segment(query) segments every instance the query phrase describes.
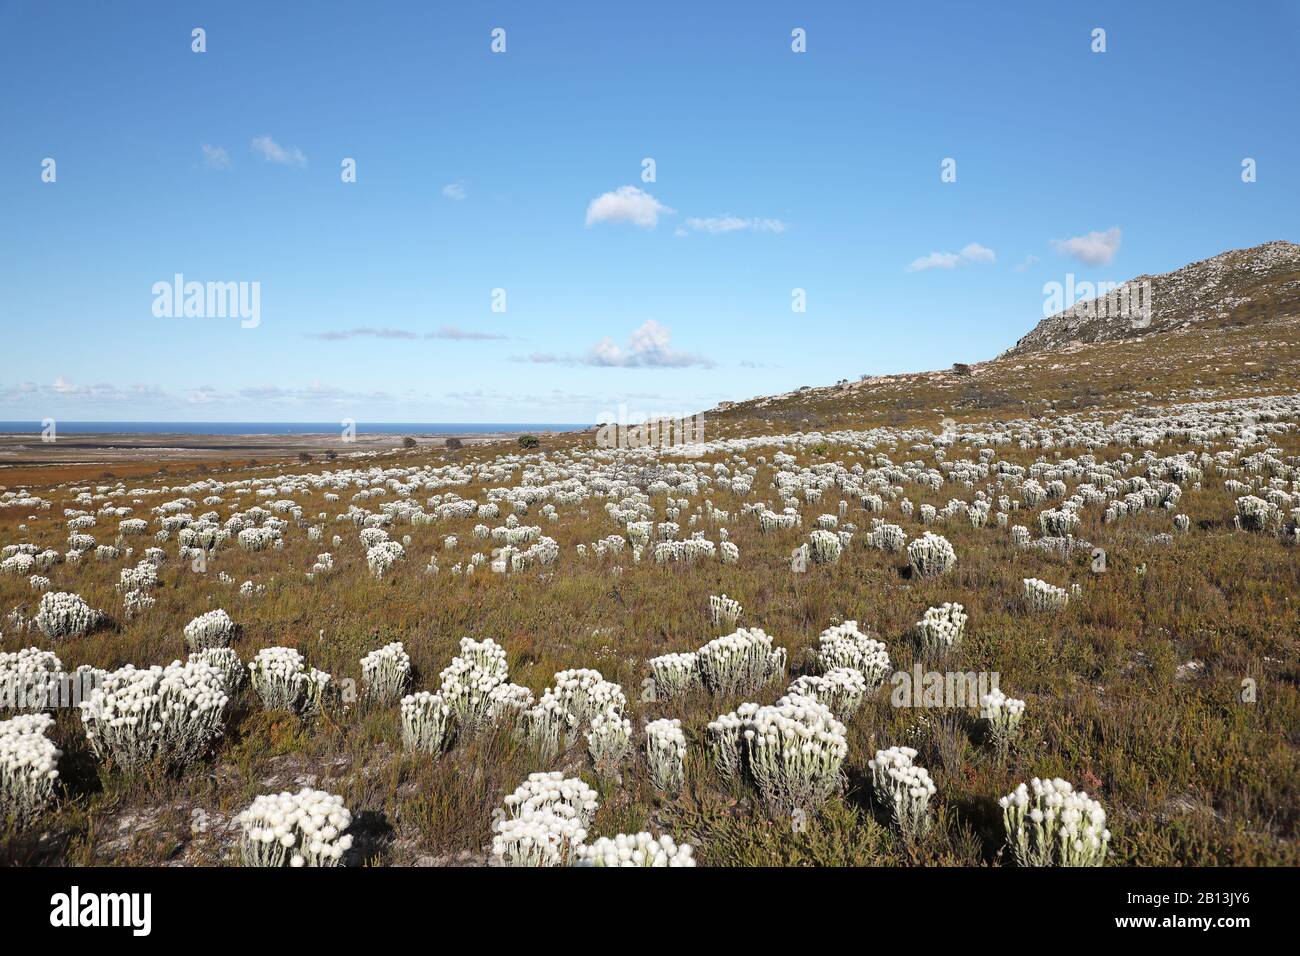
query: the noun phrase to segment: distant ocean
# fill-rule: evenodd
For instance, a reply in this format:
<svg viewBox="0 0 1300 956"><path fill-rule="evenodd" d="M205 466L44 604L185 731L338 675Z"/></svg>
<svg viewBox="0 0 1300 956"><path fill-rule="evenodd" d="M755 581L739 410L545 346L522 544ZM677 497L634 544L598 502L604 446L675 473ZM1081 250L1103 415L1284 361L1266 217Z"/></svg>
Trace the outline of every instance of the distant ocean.
<svg viewBox="0 0 1300 956"><path fill-rule="evenodd" d="M95 422L57 420L55 426L59 435L116 433L216 435L338 434L343 426L336 422ZM546 432L578 431L593 426L578 424L511 423L376 423L357 421L355 431L362 434L427 434L450 435L492 432ZM41 434L43 423L34 421L0 421L0 434Z"/></svg>

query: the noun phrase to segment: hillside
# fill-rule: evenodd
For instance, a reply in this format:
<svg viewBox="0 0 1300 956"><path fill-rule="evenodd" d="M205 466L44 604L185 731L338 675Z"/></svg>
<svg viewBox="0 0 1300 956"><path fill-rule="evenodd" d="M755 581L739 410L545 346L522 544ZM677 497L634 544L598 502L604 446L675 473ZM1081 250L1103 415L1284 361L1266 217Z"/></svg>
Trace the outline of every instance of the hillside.
<svg viewBox="0 0 1300 956"><path fill-rule="evenodd" d="M1168 273L1134 278L1108 293L1084 300L1042 321L1005 354L1011 356L1062 348L1071 344L1121 340L1199 327L1222 328L1272 321L1282 317L1300 315L1300 245L1277 240L1247 249L1231 250Z"/></svg>
<svg viewBox="0 0 1300 956"><path fill-rule="evenodd" d="M787 431L824 431L884 424L939 428L943 419L971 422L1089 411L1110 415L1154 405L1286 393L1300 389L1300 317L1290 317L1259 324L1210 328L1203 325L1119 341L1069 344L1046 354L1009 355L955 369L871 377L734 403L706 412L706 434L713 438Z"/></svg>

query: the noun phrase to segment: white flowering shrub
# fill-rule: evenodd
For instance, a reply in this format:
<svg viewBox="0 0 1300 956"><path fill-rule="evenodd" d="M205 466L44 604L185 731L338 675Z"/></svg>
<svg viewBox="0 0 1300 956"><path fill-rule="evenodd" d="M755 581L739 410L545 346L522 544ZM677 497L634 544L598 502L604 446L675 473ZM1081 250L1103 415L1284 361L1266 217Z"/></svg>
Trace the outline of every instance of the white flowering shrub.
<svg viewBox="0 0 1300 956"><path fill-rule="evenodd" d="M43 704L49 699L52 686L63 672L62 662L54 653L32 647L14 652L0 652L0 710L16 710L39 709L36 705Z"/></svg>
<svg viewBox="0 0 1300 956"><path fill-rule="evenodd" d="M127 591L123 596L123 611L126 618L130 620L152 609L156 604L156 600L150 593L140 590Z"/></svg>
<svg viewBox="0 0 1300 956"><path fill-rule="evenodd" d="M771 637L758 628L747 629L741 628L731 634L710 641L697 651L697 662L703 684L712 694L725 695L756 692L784 671L786 666L786 652L784 648L773 648Z"/></svg>
<svg viewBox="0 0 1300 956"><path fill-rule="evenodd" d="M466 734L475 733L489 725L492 711L492 692L507 679L508 669L505 650L489 638L479 642L467 637L460 641L460 652L440 674L441 687L439 693L446 705L451 709L457 730Z"/></svg>
<svg viewBox="0 0 1300 956"><path fill-rule="evenodd" d="M47 732L54 724L54 718L44 713L19 716L0 722L0 823L8 821L21 831L53 803L55 782L59 775L57 766L62 753L48 737Z"/></svg>
<svg viewBox="0 0 1300 956"><path fill-rule="evenodd" d="M158 582L157 567L151 562L147 560L142 560L133 568L124 568L119 573L118 592L125 592L135 590L147 591L157 586Z"/></svg>
<svg viewBox="0 0 1300 956"><path fill-rule="evenodd" d="M810 698L788 694L772 706L757 708L745 723L742 733L744 765L769 812L775 815L790 815L794 810L813 811L843 786L842 766L848 750L845 728L828 707Z"/></svg>
<svg viewBox="0 0 1300 956"><path fill-rule="evenodd" d="M512 683L502 683L494 687L490 694L489 710L488 717L492 724L518 732L522 731L527 712L534 706L534 695L530 688Z"/></svg>
<svg viewBox="0 0 1300 956"><path fill-rule="evenodd" d="M444 702L440 695L421 691L403 698L400 703L402 738L405 749L439 755L450 748L455 733L454 720L451 710Z"/></svg>
<svg viewBox="0 0 1300 956"><path fill-rule="evenodd" d="M229 647L236 638L238 631L237 627L224 609L216 609L207 612L191 620L185 627L183 631L187 646L193 651L200 651L208 649Z"/></svg>
<svg viewBox="0 0 1300 956"><path fill-rule="evenodd" d="M257 797L236 819L241 828L240 859L245 867L339 867L344 854L352 847L353 837L346 832L351 825L352 818L341 797L305 787L296 793L285 792Z"/></svg>
<svg viewBox="0 0 1300 956"><path fill-rule="evenodd" d="M537 565L545 567L552 566L559 557L559 545L552 538L543 537L524 551L511 551L509 565L510 571L521 571ZM480 559L475 563L482 563L481 556L475 556Z"/></svg>
<svg viewBox="0 0 1300 956"><path fill-rule="evenodd" d="M479 641L464 637L459 643L459 656L481 670L495 674L504 680L508 669L505 649L489 638Z"/></svg>
<svg viewBox="0 0 1300 956"><path fill-rule="evenodd" d="M646 757L652 783L660 791L669 795L676 795L684 787L685 773L686 739L679 719L660 719L646 725Z"/></svg>
<svg viewBox="0 0 1300 956"><path fill-rule="evenodd" d="M615 710L595 715L586 736L588 751L594 766L599 770L607 772L618 766L631 750L632 723Z"/></svg>
<svg viewBox="0 0 1300 956"><path fill-rule="evenodd" d="M720 596L710 595L710 608L709 613L711 622L717 627L735 627L742 612L742 605L738 602L724 594Z"/></svg>
<svg viewBox="0 0 1300 956"><path fill-rule="evenodd" d="M743 767L742 739L747 722L754 716L760 705L751 703L746 703L739 706L736 711L722 715L707 725L709 751L716 771L724 781L734 781L740 777Z"/></svg>
<svg viewBox="0 0 1300 956"><path fill-rule="evenodd" d="M118 766L134 771L153 764L176 771L202 757L223 732L228 698L222 673L200 660L182 664L178 661L166 667L155 666L141 670L129 665L108 674L100 685L80 704L82 720L93 751L102 759L111 758Z"/></svg>
<svg viewBox="0 0 1300 956"><path fill-rule="evenodd" d="M548 688L540 700L525 713L522 728L524 737L531 748L544 760L549 760L561 751L568 743L577 722L566 708L564 701Z"/></svg>
<svg viewBox="0 0 1300 956"><path fill-rule="evenodd" d="M644 547L649 544L651 535L653 531L653 523L649 521L630 521L625 527L626 532L629 543L635 547Z"/></svg>
<svg viewBox="0 0 1300 956"><path fill-rule="evenodd" d="M769 510L765 510L759 513L760 530L766 533L775 531L792 529L800 523L800 516L796 513L777 513Z"/></svg>
<svg viewBox="0 0 1300 956"><path fill-rule="evenodd" d="M873 530L867 533L867 546L883 551L893 553L901 552L906 545L906 534L901 526L885 523L879 519L873 519Z"/></svg>
<svg viewBox="0 0 1300 956"><path fill-rule="evenodd" d="M118 526L119 534L124 537L142 536L148 534L148 524L144 519L134 518L128 518L120 521Z"/></svg>
<svg viewBox="0 0 1300 956"><path fill-rule="evenodd" d="M33 557L33 570L45 574L47 573L62 560L62 555L57 551L51 549L47 549L36 553Z"/></svg>
<svg viewBox="0 0 1300 956"><path fill-rule="evenodd" d="M405 550L400 543L392 541L384 541L368 549L366 553L366 560L369 571L375 578L381 578L400 560L405 557Z"/></svg>
<svg viewBox="0 0 1300 956"><path fill-rule="evenodd" d="M809 546L812 559L816 564L831 564L839 562L842 550L841 543L839 536L830 530L818 529L811 532L809 536Z"/></svg>
<svg viewBox="0 0 1300 956"><path fill-rule="evenodd" d="M243 685L247 672L242 662L234 650L226 647L215 647L190 654L188 660L192 662L201 662L214 669L221 675L228 696L233 696Z"/></svg>
<svg viewBox="0 0 1300 956"><path fill-rule="evenodd" d="M1045 510L1039 514L1040 528L1044 536L1065 537L1073 534L1082 520L1077 512L1067 508Z"/></svg>
<svg viewBox="0 0 1300 956"><path fill-rule="evenodd" d="M822 676L807 675L799 678L788 687L787 695L796 695L813 699L829 708L839 721L847 721L857 712L868 689L866 678L855 669L845 667L831 668Z"/></svg>
<svg viewBox="0 0 1300 956"><path fill-rule="evenodd" d="M998 688L993 688L989 694L983 696L980 700L981 709L980 716L985 722L991 740L999 755L1006 756L1019 732L1026 701L1008 697Z"/></svg>
<svg viewBox="0 0 1300 956"><path fill-rule="evenodd" d="M239 531L236 537L237 543L241 549L252 552L262 551L275 547L276 543L281 540L280 532L272 527L251 527Z"/></svg>
<svg viewBox="0 0 1300 956"><path fill-rule="evenodd" d="M1070 595L1064 588L1057 587L1036 578L1023 579L1024 597L1031 611L1038 612L1056 611L1065 607L1068 603Z"/></svg>
<svg viewBox="0 0 1300 956"><path fill-rule="evenodd" d="M29 575L33 571L34 560L32 556L22 552L18 552L0 562L0 572L17 576Z"/></svg>
<svg viewBox="0 0 1300 956"><path fill-rule="evenodd" d="M1276 504L1252 495L1237 498L1236 504L1238 513L1234 518L1234 523L1239 530L1268 532L1278 530L1281 526L1283 518L1281 510Z"/></svg>
<svg viewBox="0 0 1300 956"><path fill-rule="evenodd" d="M956 555L950 543L942 536L927 531L923 536L910 542L907 547L910 565L915 573L923 577L932 577L940 575L951 569L956 564Z"/></svg>
<svg viewBox="0 0 1300 956"><path fill-rule="evenodd" d="M927 770L912 763L918 752L909 747L894 747L878 751L868 765L872 774L873 788L877 802L889 811L892 820L905 844L912 845L925 836L930 829L929 800L937 790Z"/></svg>
<svg viewBox="0 0 1300 956"><path fill-rule="evenodd" d="M588 829L598 807L596 792L579 779L567 779L559 772L533 774L504 801L504 809L499 811L493 827L492 853L499 863L511 866L564 866L573 861L576 847L584 842Z"/></svg>
<svg viewBox="0 0 1300 956"><path fill-rule="evenodd" d="M918 642L923 652L930 655L941 655L961 641L968 617L961 604L949 602L940 606L927 609L922 619L915 624Z"/></svg>
<svg viewBox="0 0 1300 956"><path fill-rule="evenodd" d="M885 645L861 631L856 621L849 620L824 630L819 637L818 664L824 673L840 668L850 668L863 675L867 690L873 690L882 684L892 665Z"/></svg>
<svg viewBox="0 0 1300 956"><path fill-rule="evenodd" d="M411 664L401 641L393 642L366 655L361 661L361 669L366 698L371 704L384 705L394 703L400 698L408 685L411 677Z"/></svg>
<svg viewBox="0 0 1300 956"><path fill-rule="evenodd" d="M664 835L657 838L647 832L640 832L632 835L619 834L612 838L599 838L592 843L576 846L576 865L600 867L692 867L696 866L692 848L689 844L676 844L670 836Z"/></svg>
<svg viewBox="0 0 1300 956"><path fill-rule="evenodd" d="M96 548L96 543L93 537L85 534L74 533L68 536L68 543L70 550L81 553Z"/></svg>
<svg viewBox="0 0 1300 956"><path fill-rule="evenodd" d="M1106 824L1106 814L1100 803L1081 791L1075 791L1072 784L1059 778L1048 780L1034 778L1027 787L1023 782L1011 793L1000 799L1008 845L1018 865L1026 867L1057 866L1100 866L1104 864L1110 837Z"/></svg>
<svg viewBox="0 0 1300 956"><path fill-rule="evenodd" d="M304 656L296 650L284 647L274 647L261 650L248 665L250 684L267 710L284 710L298 713L305 717L316 715L323 709L331 682L331 675L316 669L306 670Z"/></svg>
<svg viewBox="0 0 1300 956"><path fill-rule="evenodd" d="M701 679L698 664L698 654L692 653L672 653L653 658L647 662L653 675L655 698L660 699L671 700L679 697L700 686Z"/></svg>
<svg viewBox="0 0 1300 956"><path fill-rule="evenodd" d="M716 548L713 542L699 537L686 540L674 540L658 542L654 545L653 556L656 564L683 563L690 564L701 559L711 557L715 554Z"/></svg>
<svg viewBox="0 0 1300 956"><path fill-rule="evenodd" d="M47 592L42 595L37 612L33 618L33 623L44 636L52 640L85 636L105 619L100 611L92 609L79 595L63 592Z"/></svg>
<svg viewBox="0 0 1300 956"><path fill-rule="evenodd" d="M565 710L572 718L571 726L580 727L590 723L595 716L608 712L622 713L627 705L626 697L618 684L605 680L598 670L590 669L576 669L557 672L554 676L554 687L548 690L561 702Z"/></svg>
<svg viewBox="0 0 1300 956"><path fill-rule="evenodd" d="M248 665L251 685L268 710L295 710L302 696L301 681L305 665L304 657L297 650L281 647L262 649Z"/></svg>

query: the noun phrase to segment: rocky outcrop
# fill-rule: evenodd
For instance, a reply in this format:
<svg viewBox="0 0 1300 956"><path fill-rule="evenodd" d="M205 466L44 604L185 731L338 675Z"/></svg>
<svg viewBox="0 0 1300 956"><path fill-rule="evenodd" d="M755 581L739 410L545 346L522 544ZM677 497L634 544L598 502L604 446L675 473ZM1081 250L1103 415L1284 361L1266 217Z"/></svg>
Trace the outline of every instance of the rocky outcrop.
<svg viewBox="0 0 1300 956"><path fill-rule="evenodd" d="M1133 338L1205 325L1239 325L1263 322L1300 314L1300 245L1281 240L1245 249L1229 251L1164 274L1138 277L1113 289L1084 289L1093 295L1045 319L1004 354L1010 356L1060 349L1074 343L1091 343ZM1064 289L1065 299L1077 298Z"/></svg>

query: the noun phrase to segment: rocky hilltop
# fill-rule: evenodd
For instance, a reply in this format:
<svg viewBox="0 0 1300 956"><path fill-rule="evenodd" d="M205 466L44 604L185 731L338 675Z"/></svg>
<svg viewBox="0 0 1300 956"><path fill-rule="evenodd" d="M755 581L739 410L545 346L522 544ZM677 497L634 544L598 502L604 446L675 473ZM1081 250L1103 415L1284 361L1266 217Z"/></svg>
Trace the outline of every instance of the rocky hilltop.
<svg viewBox="0 0 1300 956"><path fill-rule="evenodd" d="M1058 349L1072 344L1105 342L1201 327L1241 326L1300 315L1300 245L1284 241L1276 241L1249 248L1229 251L1164 274L1137 277L1112 290L1095 290L1098 294L1046 318L1003 355L1012 356Z"/></svg>

